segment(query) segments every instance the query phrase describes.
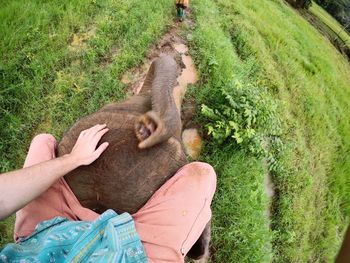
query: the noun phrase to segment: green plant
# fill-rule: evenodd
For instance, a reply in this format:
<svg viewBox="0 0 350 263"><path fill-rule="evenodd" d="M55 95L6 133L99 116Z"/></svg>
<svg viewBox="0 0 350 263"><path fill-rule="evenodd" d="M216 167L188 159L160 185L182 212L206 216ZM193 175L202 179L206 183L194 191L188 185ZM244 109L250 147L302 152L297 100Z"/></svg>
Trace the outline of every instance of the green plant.
<svg viewBox="0 0 350 263"><path fill-rule="evenodd" d="M201 106L201 113L206 119L206 125L207 133L214 139L217 144L230 143L241 145L244 149L248 149L252 153L258 156L266 156L268 151L266 145L267 137L272 136L278 136L281 132L281 126L277 115L276 104L268 93L266 88L259 87L251 84L242 84L238 79L228 82L227 86L221 89L221 103L210 106L203 104Z"/></svg>

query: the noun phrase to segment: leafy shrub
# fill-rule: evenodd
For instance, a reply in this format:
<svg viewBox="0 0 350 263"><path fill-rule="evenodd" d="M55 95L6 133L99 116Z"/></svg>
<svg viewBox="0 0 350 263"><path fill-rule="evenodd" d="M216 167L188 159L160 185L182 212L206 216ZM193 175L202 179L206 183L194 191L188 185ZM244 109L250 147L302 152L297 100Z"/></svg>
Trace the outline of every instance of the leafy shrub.
<svg viewBox="0 0 350 263"><path fill-rule="evenodd" d="M207 125L205 125L207 132L217 144L230 143L242 146L242 148L247 149L252 153L258 156L268 157L268 161L271 160L271 165L275 162L271 159L273 155L269 153L270 149L275 149L275 147L270 145L272 143L278 143L278 150L282 145L278 137L281 132L281 125L277 115L276 103L273 101L265 88L250 84L243 85L239 80L234 80L221 89L220 99L221 103L217 103L210 107L205 104L201 104L201 114L205 117Z"/></svg>

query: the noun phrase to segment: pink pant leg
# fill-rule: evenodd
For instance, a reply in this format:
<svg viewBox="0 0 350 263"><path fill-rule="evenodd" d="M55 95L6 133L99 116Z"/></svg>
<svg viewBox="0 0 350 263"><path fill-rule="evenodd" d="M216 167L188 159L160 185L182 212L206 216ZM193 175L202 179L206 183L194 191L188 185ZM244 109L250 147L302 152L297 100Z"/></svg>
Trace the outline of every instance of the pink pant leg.
<svg viewBox="0 0 350 263"><path fill-rule="evenodd" d="M23 166L24 168L27 167L46 161L53 159L55 156L56 139L50 134L40 134L36 136L35 136L32 141L27 155Z"/></svg>
<svg viewBox="0 0 350 263"><path fill-rule="evenodd" d="M88 209L82 207L67 184L63 178L59 178L49 189L17 212L14 233L14 237L16 241L19 237L29 236L34 230L36 225L42 221L50 219L57 216L65 217L71 220L94 220L98 215L98 214ZM24 164L24 167L28 167L55 158L55 150L56 140L51 134L40 134L33 139Z"/></svg>
<svg viewBox="0 0 350 263"><path fill-rule="evenodd" d="M135 223L136 229L144 246L149 261L158 263L165 262L183 262L185 256L192 246L198 239L211 217L211 211L210 206L216 187L216 175L213 168L209 164L196 162L184 166L152 196L150 200L136 213L133 216Z"/></svg>

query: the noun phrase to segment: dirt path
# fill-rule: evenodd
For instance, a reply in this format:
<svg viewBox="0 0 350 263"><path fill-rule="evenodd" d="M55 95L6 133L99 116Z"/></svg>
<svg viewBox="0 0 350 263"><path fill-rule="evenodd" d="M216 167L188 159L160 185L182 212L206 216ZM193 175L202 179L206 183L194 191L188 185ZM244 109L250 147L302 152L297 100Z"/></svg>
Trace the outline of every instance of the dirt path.
<svg viewBox="0 0 350 263"><path fill-rule="evenodd" d="M195 84L198 80L197 70L196 69L192 59L188 52L188 47L183 39L179 36L180 28L180 24L177 23L168 30L168 31L158 42L151 47L147 53L143 64L128 71L122 76L122 82L128 86L128 95L138 94L140 91L149 68L153 60L159 57L160 54L164 53L172 56L178 65L178 71L177 84L174 89L174 96L177 107L181 114L184 131L183 129L182 138L185 150L188 156L192 159L196 159L199 157L202 146L202 140L196 127L193 126L192 122L195 106L193 102L183 101L188 85Z"/></svg>

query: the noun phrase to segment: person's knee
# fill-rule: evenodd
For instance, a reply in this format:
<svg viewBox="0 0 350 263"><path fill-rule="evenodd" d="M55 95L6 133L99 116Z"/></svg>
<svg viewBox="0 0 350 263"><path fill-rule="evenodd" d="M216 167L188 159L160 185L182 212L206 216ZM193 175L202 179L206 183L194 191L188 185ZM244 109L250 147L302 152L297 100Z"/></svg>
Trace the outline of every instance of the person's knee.
<svg viewBox="0 0 350 263"><path fill-rule="evenodd" d="M35 136L32 141L32 144L43 144L54 145L56 144L56 140L53 135L44 133L43 133Z"/></svg>
<svg viewBox="0 0 350 263"><path fill-rule="evenodd" d="M36 136L35 136L32 141L30 145L28 153L23 167L27 167L55 158L56 139L51 135L49 134L40 134Z"/></svg>
<svg viewBox="0 0 350 263"><path fill-rule="evenodd" d="M215 192L217 179L216 174L214 169L210 164L202 162L194 162L189 164L188 164L193 172L188 174L196 175L195 176L197 181L198 180L199 180L201 184L206 186L213 193Z"/></svg>

